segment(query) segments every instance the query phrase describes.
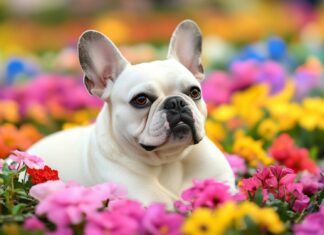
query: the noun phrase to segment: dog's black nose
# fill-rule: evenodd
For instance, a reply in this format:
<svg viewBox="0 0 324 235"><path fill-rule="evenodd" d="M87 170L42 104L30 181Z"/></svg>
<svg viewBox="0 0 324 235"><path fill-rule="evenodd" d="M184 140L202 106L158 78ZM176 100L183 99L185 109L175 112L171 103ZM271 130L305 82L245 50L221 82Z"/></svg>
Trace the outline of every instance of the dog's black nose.
<svg viewBox="0 0 324 235"><path fill-rule="evenodd" d="M181 97L177 97L179 96L175 97L171 97L167 98L165 102L164 103L164 109L171 111L180 111L185 107L188 105L185 100Z"/></svg>

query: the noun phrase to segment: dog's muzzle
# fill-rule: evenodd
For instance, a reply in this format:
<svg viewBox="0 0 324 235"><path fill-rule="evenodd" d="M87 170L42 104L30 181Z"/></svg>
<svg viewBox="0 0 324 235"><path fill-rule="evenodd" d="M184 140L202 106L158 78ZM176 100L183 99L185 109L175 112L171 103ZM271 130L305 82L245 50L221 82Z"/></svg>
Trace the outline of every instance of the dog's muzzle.
<svg viewBox="0 0 324 235"><path fill-rule="evenodd" d="M173 96L166 99L162 106L162 110L164 110L166 114L166 118L169 124L170 130L169 134L181 140L185 138L191 133L192 135L194 145L195 144L199 143L200 140L197 134L193 117L192 112L188 103L181 97L177 96ZM159 146L155 146L140 144L146 151L151 151L157 148Z"/></svg>
<svg viewBox="0 0 324 235"><path fill-rule="evenodd" d="M170 130L173 135L181 139L188 135L189 132L191 131L193 137L193 141L196 145L199 141L194 123L192 112L190 109L189 105L182 97L174 96L175 97L170 97L166 99L164 103L163 108L166 112L167 118L168 123L169 121Z"/></svg>

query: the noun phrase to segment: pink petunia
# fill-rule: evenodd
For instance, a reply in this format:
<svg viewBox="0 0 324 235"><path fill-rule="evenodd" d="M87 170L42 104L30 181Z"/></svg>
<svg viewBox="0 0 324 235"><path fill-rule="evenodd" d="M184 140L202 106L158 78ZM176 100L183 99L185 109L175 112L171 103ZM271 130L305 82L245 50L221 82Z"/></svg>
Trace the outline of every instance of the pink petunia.
<svg viewBox="0 0 324 235"><path fill-rule="evenodd" d="M43 160L39 157L32 155L31 155L27 153L16 150L12 152L12 154L8 157L17 163L19 164L23 163L26 164L27 167L33 169L43 169L45 166L45 164Z"/></svg>

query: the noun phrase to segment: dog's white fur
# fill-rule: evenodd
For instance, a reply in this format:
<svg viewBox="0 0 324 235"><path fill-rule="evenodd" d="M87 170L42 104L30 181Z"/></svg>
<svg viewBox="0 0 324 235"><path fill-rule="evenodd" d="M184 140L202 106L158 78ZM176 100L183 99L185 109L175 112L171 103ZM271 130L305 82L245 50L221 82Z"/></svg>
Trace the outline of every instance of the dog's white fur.
<svg viewBox="0 0 324 235"><path fill-rule="evenodd" d="M114 182L126 186L130 197L139 200L145 204L153 202L163 202L171 205L174 200L179 198L181 191L191 185L193 179L213 178L228 183L233 191L235 186L233 173L225 157L213 143L204 134L204 124L207 113L206 105L202 99L192 100L185 91L192 86L200 87L199 83L203 78L202 67L200 63L201 35L199 28L194 22L187 20L179 24L172 37L167 60L134 65L130 65L110 40L96 31L87 31L81 37L79 43L79 56L81 65L85 73L85 85L90 93L102 98L105 103L94 125L86 127L81 127L59 132L45 138L30 148L28 152L43 157L46 163L59 171L60 177L64 181L75 180L85 185L91 185L103 182ZM170 130L166 112L163 108L168 97L180 97L190 109L194 123L193 127L196 137L200 142L194 145L194 132L180 136ZM132 97L143 93L148 93L156 97L150 106L146 108L136 108L131 105ZM153 151L147 151L140 145L157 146Z"/></svg>

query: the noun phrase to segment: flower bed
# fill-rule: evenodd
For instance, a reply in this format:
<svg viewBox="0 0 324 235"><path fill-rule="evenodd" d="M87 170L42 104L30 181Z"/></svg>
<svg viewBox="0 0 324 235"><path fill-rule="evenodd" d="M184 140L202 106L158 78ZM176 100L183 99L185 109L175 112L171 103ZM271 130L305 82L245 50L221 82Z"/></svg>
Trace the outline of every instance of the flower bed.
<svg viewBox="0 0 324 235"><path fill-rule="evenodd" d="M0 102L0 233L9 234L170 234L319 234L324 230L322 221L323 215L324 181L322 174L321 162L324 156L324 128L323 67L321 58L305 55L303 64L296 60L292 65L289 57L294 54L282 47L279 54L269 47L267 52L263 54L251 45L253 52L245 50L237 51L236 56L224 62L226 70L219 70L220 66L213 67L214 62L207 58L209 73L202 86L209 113L206 125L207 134L225 153L236 176L239 193L232 195L227 186L211 179L201 181L193 180L193 185L182 193L181 197L170 209L159 203L145 207L139 202L127 198L127 189L111 183L85 187L75 182L63 182L59 180L60 173L43 163L39 156L31 156L23 152L32 144L49 133L78 125L87 125L94 120L101 106L101 101L88 95L83 86L81 77L38 73L30 75L31 80L20 86L17 81L12 81L15 85L1 87ZM283 46L282 41L271 42ZM7 157L12 160L4 162Z"/></svg>

